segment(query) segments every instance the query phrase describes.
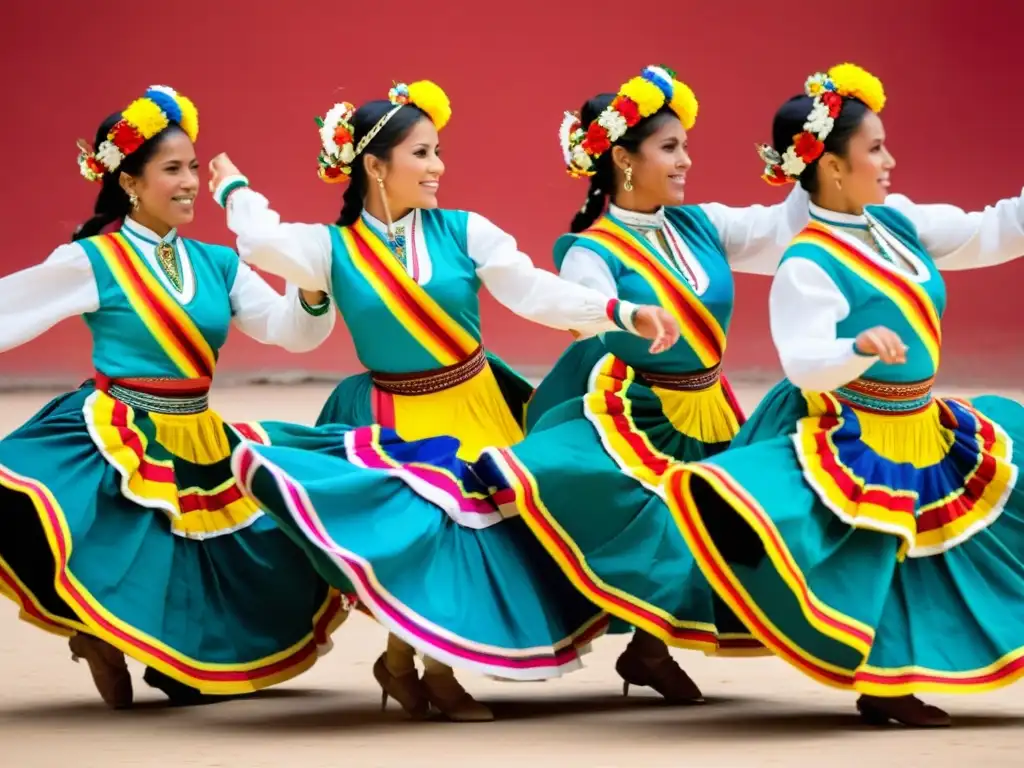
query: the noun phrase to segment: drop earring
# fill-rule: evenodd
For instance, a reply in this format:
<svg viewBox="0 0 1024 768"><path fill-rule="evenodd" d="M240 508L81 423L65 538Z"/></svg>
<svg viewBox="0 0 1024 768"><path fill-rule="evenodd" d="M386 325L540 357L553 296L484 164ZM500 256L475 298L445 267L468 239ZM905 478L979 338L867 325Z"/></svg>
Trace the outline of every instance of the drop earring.
<svg viewBox="0 0 1024 768"><path fill-rule="evenodd" d="M379 175L376 179L378 186L382 204L385 214L387 232L390 240L392 237L393 221L391 215L383 180Z"/></svg>
<svg viewBox="0 0 1024 768"><path fill-rule="evenodd" d="M383 180L380 176L376 177L386 220L386 234L389 246L392 252L398 260L403 266L407 266L405 255L405 235L404 226L395 226L392 218Z"/></svg>
<svg viewBox="0 0 1024 768"><path fill-rule="evenodd" d="M128 194L130 205L133 211L137 211L139 204L139 200L137 196L133 191Z"/></svg>
<svg viewBox="0 0 1024 768"><path fill-rule="evenodd" d="M625 178L624 185L623 189L627 192L631 192L634 189L632 181L632 176L633 172L631 167L627 167L624 172Z"/></svg>

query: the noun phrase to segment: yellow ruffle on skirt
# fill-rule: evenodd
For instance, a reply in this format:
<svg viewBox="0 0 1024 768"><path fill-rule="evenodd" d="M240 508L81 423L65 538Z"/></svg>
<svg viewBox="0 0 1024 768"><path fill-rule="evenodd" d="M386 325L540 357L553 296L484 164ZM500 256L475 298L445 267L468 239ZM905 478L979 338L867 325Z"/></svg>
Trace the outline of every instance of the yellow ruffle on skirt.
<svg viewBox="0 0 1024 768"><path fill-rule="evenodd" d="M681 433L705 443L718 443L731 441L741 427L736 412L729 402L720 380L706 389L691 391L670 390L655 386L650 387L661 402L663 413L673 426Z"/></svg>
<svg viewBox="0 0 1024 768"><path fill-rule="evenodd" d="M476 460L485 447L507 447L523 439L523 430L513 417L489 363L475 376L449 389L422 395L392 395L395 430L404 440L410 441L450 434L460 440L459 458L469 461Z"/></svg>
<svg viewBox="0 0 1024 768"><path fill-rule="evenodd" d="M231 456L230 428L216 412L208 409L198 414L172 415L149 412L140 412L101 391L95 391L87 400L83 411L93 442L110 464L121 475L121 492L125 497L142 506L163 511L170 520L172 533L189 538L203 539L232 533L253 523L262 513L255 503L242 494L225 460ZM249 438L264 442L268 440L257 425L249 425Z"/></svg>
<svg viewBox="0 0 1024 768"><path fill-rule="evenodd" d="M828 393L804 393L809 415L799 420L793 439L806 480L822 502L848 525L896 535L904 541L899 556L922 557L945 552L989 525L1002 510L1015 481L1016 470L1012 460L1012 442L1003 429L965 402L936 399L919 411L899 414L880 413L847 403Z"/></svg>

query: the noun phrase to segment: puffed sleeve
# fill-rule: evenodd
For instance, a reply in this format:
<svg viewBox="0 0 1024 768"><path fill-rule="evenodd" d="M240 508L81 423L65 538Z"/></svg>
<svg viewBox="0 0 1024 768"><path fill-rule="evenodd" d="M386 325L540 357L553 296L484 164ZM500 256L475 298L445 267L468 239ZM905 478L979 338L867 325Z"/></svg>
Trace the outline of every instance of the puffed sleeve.
<svg viewBox="0 0 1024 768"><path fill-rule="evenodd" d="M42 263L0 278L0 351L8 350L32 340L65 319L95 311L99 308L99 296L91 264L84 250L76 242L60 246Z"/></svg>

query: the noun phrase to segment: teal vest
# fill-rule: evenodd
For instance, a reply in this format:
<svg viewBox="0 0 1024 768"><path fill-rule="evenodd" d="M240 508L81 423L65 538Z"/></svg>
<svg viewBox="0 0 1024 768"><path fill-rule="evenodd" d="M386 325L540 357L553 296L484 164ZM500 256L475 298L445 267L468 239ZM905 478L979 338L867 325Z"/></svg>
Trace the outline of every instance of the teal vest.
<svg viewBox="0 0 1024 768"><path fill-rule="evenodd" d="M877 274L885 276L889 281L867 279L864 273L854 270L817 245L801 241L799 236L783 255L782 262L796 258L808 259L822 268L839 288L850 305L849 315L837 324L837 337L853 339L861 332L875 326L884 326L896 332L908 347L907 363L892 366L878 361L863 375L867 378L885 382L904 383L925 380L937 374L937 366L922 335L923 324L916 313L909 313L892 297L905 295L908 288L915 282L934 307L936 315L941 318L946 306L946 291L943 278L920 241L913 223L895 209L883 206L869 206L866 211L915 256L919 259L924 268L923 279L910 278L902 269L892 276L893 270L878 268Z"/></svg>
<svg viewBox="0 0 1024 768"><path fill-rule="evenodd" d="M358 359L369 370L382 373L399 374L429 371L444 367L418 339L416 329L396 315L393 302L401 300L399 292L376 279L373 272L368 273L362 260L349 253L340 229L332 224L329 228L332 242L331 281L335 303L351 334ZM467 247L468 212L424 208L418 217L431 263L431 274L428 283L420 288L479 344L481 338L479 300L480 281ZM367 225L370 235L383 243L385 239L372 227ZM412 252L413 238L410 232L408 250Z"/></svg>
<svg viewBox="0 0 1024 768"><path fill-rule="evenodd" d="M130 303L96 244L100 237L79 241L88 257L94 274L99 296L99 309L83 316L93 340L93 363L96 370L110 377L160 377L179 378L183 375L158 342L149 328ZM232 249L191 240L183 240L195 279L195 293L188 303L181 303L179 295L160 284L165 293L179 304L195 325L215 355L226 341L232 317L229 295L237 273L239 259ZM160 280L154 268L140 255L140 261L156 280ZM130 240L125 237L128 247L135 248Z"/></svg>
<svg viewBox="0 0 1024 768"><path fill-rule="evenodd" d="M707 274L709 282L707 289L698 298L727 334L734 305L734 281L719 233L700 206L682 206L665 209L666 217L676 233L681 236L695 258ZM694 348L683 338L669 350L657 355L649 354L650 341L625 332L610 332L602 335L603 345L613 354L631 366L656 372L683 374L705 369ZM559 270L569 249L577 245L593 251L606 263L615 281L619 299L639 304L658 305L660 300L653 287L643 275L626 265L607 248L584 233L560 236L554 247L554 261ZM682 281L686 281L675 264L665 258L643 238L637 235L635 239L647 254L665 266ZM610 214L606 214L613 222L628 229L625 224Z"/></svg>

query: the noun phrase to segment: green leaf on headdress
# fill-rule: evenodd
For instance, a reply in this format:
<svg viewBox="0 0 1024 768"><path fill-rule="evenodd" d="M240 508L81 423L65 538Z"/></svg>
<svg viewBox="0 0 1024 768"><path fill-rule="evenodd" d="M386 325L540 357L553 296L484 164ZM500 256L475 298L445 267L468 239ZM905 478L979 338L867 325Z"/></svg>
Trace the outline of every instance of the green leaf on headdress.
<svg viewBox="0 0 1024 768"><path fill-rule="evenodd" d="M324 122L322 118L318 116L316 118L315 116L315 121L316 125L320 128L324 127Z"/></svg>
<svg viewBox="0 0 1024 768"><path fill-rule="evenodd" d="M673 80L677 79L676 71L668 66L660 65L662 69L666 71Z"/></svg>

